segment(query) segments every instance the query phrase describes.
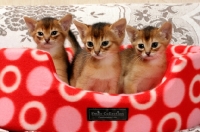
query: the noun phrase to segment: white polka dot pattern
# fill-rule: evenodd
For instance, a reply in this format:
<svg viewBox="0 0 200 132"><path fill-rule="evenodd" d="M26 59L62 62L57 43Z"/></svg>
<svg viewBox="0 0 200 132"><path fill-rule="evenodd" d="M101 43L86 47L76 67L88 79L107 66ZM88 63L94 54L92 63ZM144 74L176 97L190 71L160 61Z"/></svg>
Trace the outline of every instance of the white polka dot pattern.
<svg viewBox="0 0 200 132"><path fill-rule="evenodd" d="M117 127L117 122L115 121L110 121L111 125L109 128L108 127L106 131L108 132L112 132L116 131ZM95 128L95 123L97 123L97 121L91 121L89 124L89 131L92 132L98 132L99 130Z"/></svg>
<svg viewBox="0 0 200 132"><path fill-rule="evenodd" d="M4 91L6 93L11 93L19 88L19 85L21 81L21 74L18 68L12 65L8 65L10 66L6 66L1 72L0 76L0 80L1 84L0 82L1 90ZM7 86L4 81L4 77L5 77L7 73L10 73L8 72L12 72L14 73L16 77L15 81L11 86Z"/></svg>
<svg viewBox="0 0 200 132"><path fill-rule="evenodd" d="M199 117L200 119L199 115L200 117L200 109L198 108L194 108L189 115L189 116L187 120L187 128L195 127L194 126L194 125L196 122L197 120L200 125Z"/></svg>
<svg viewBox="0 0 200 132"><path fill-rule="evenodd" d="M153 106L156 101L156 96L157 98L156 93L154 90L151 90L150 93L150 98L148 102L144 103L140 104L142 103L138 103L138 101L133 97L140 95L138 96L143 96L143 94L140 94L133 96L130 95L129 98L132 105L134 107L140 110L144 110L148 109ZM144 93L145 95L145 92Z"/></svg>
<svg viewBox="0 0 200 132"><path fill-rule="evenodd" d="M179 78L174 78L170 80L165 86L163 94L163 100L166 106L170 107L168 108L173 108L178 106L183 101L185 93L185 86L183 81ZM174 89L170 88L172 87L176 87Z"/></svg>
<svg viewBox="0 0 200 132"><path fill-rule="evenodd" d="M26 50L27 49L6 49L4 52L5 57L9 60L16 60L20 59L20 58Z"/></svg>
<svg viewBox="0 0 200 132"><path fill-rule="evenodd" d="M150 131L152 126L152 122L150 118L146 115L140 114L136 114L138 115L135 115L131 117L130 118L125 124L124 129L125 132L130 132L134 130L134 131L139 132L148 132ZM146 126L143 126L144 125Z"/></svg>
<svg viewBox="0 0 200 132"><path fill-rule="evenodd" d="M48 60L48 56L46 55L49 53L45 54L40 54L36 53L39 51L35 49L36 50L32 50L31 54L34 59L38 61L44 61Z"/></svg>
<svg viewBox="0 0 200 132"><path fill-rule="evenodd" d="M197 75L193 78L189 88L189 94L190 98L193 103L200 103L200 92L199 95L197 96L194 95L194 87L195 89L194 84L197 83L195 82L200 83L200 74Z"/></svg>
<svg viewBox="0 0 200 132"><path fill-rule="evenodd" d="M25 105L22 109L19 115L19 119L20 123L25 130L36 130L42 126L46 120L46 116L47 116L46 110L43 104L39 102L35 101L30 101L32 102L29 102L26 104ZM26 120L26 114L28 110L28 112L32 109L30 108L35 108L39 110L40 114L40 117L36 123L30 123L27 121Z"/></svg>
<svg viewBox="0 0 200 132"><path fill-rule="evenodd" d="M180 115L177 113L174 112L170 113L166 115L163 117L158 125L157 131L160 132L166 131L162 129L164 128L163 127L166 122L171 119L174 119L176 122L176 126L174 130L169 130L172 131L176 131L180 130L182 122Z"/></svg>
<svg viewBox="0 0 200 132"><path fill-rule="evenodd" d="M29 91L31 95L36 96L41 96L45 94L51 87L53 81L53 77L50 71L46 67L42 66L39 66L35 68L28 74L26 82L28 91Z"/></svg>
<svg viewBox="0 0 200 132"><path fill-rule="evenodd" d="M94 94L94 98L101 107L113 107L118 104L121 98L120 96L112 96L108 94Z"/></svg>
<svg viewBox="0 0 200 132"><path fill-rule="evenodd" d="M60 108L59 107L55 114L53 119L54 125L56 129L56 131L62 132L66 132L66 130L70 132L74 132L78 131L81 126L82 120L81 116L78 110L77 109L70 106L64 106ZM69 115L70 113L70 117Z"/></svg>
<svg viewBox="0 0 200 132"><path fill-rule="evenodd" d="M1 112L0 119L0 126L4 126L8 124L11 120L13 118L14 112L15 111L14 104L12 100L6 97L2 97L1 99L0 97L0 114Z"/></svg>
<svg viewBox="0 0 200 132"><path fill-rule="evenodd" d="M67 101L72 102L76 102L82 99L83 95L84 97L86 93L86 91L79 91L79 93L75 94L73 92L72 96L71 94L67 92L65 85L66 84L60 84L60 86L58 88L60 95Z"/></svg>
<svg viewBox="0 0 200 132"><path fill-rule="evenodd" d="M150 91L143 92L136 94L111 95L104 93L99 93L90 91L86 91L72 87L61 81L55 76L55 70L53 66L53 62L48 53L39 50L25 49L0 49L0 118L0 128L4 129L8 129L21 131L26 130L53 131L65 132L66 131L75 132L79 131L83 132L92 131L115 131L119 132L140 131L161 131L159 132L175 131L192 127L196 125L200 124L200 68L200 48L197 46L169 45L167 49L168 69L160 84ZM87 121L87 108L128 108L128 121ZM73 55L71 49L67 49L70 61ZM131 46L127 46L124 48L128 48Z"/></svg>
<svg viewBox="0 0 200 132"><path fill-rule="evenodd" d="M181 57L180 57L174 61L174 63L173 67L170 68L172 68L171 72L180 72L185 68L187 64L187 60L185 58Z"/></svg>

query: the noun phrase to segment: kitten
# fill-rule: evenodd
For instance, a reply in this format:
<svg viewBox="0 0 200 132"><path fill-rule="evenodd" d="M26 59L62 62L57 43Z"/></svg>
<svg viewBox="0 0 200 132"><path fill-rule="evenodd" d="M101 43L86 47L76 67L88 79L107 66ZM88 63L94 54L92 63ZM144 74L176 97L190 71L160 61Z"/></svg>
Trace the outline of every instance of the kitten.
<svg viewBox="0 0 200 132"><path fill-rule="evenodd" d="M73 86L87 90L91 90L101 92L107 92L111 94L115 94L118 93L119 87L119 83L118 83L120 75L121 68L120 67L120 60L119 49L125 35L126 19L122 18L112 24L106 23L101 23L101 22L91 25L87 25L74 20L74 23L78 30L80 34L81 39L84 44L84 48L82 50L80 46L75 49L75 55L74 59L72 63L73 67L70 83Z"/></svg>
<svg viewBox="0 0 200 132"><path fill-rule="evenodd" d="M72 22L72 14L68 14L59 20L55 19L57 18L46 17L38 21L34 19L28 17L24 17L25 22L29 30L30 35L32 36L37 45L37 49L43 50L49 52L53 60L54 65L58 76L61 80L69 84L68 74L70 69L69 70L69 65L68 56L65 49L64 44L66 38L68 38L68 39L72 45L78 45L78 43L74 35L70 30L70 26Z"/></svg>
<svg viewBox="0 0 200 132"><path fill-rule="evenodd" d="M172 27L171 23L167 22L166 22L159 28L149 26L141 30L137 30L137 29L128 25L127 24L126 30L132 44L133 48L127 49L121 52L122 66L122 70L120 82L121 88L123 88L123 92L126 93L134 93L148 90L153 88L158 85L161 81L165 73L167 66L166 53L166 49L171 39L172 35Z"/></svg>

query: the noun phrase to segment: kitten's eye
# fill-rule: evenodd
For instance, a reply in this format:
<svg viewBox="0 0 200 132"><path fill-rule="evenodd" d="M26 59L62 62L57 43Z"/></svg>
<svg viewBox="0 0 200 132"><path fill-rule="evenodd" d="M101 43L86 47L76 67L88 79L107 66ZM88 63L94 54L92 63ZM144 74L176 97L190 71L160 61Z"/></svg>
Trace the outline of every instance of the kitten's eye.
<svg viewBox="0 0 200 132"><path fill-rule="evenodd" d="M56 35L57 33L57 31L53 31L52 30L51 35Z"/></svg>
<svg viewBox="0 0 200 132"><path fill-rule="evenodd" d="M43 33L42 32L38 32L39 37L40 36L43 36Z"/></svg>
<svg viewBox="0 0 200 132"><path fill-rule="evenodd" d="M101 45L103 46L107 46L109 43L109 41L103 41Z"/></svg>
<svg viewBox="0 0 200 132"><path fill-rule="evenodd" d="M140 49L144 49L144 44L138 44L138 48Z"/></svg>
<svg viewBox="0 0 200 132"><path fill-rule="evenodd" d="M93 42L89 41L87 43L87 47L90 48L94 47L93 46Z"/></svg>
<svg viewBox="0 0 200 132"><path fill-rule="evenodd" d="M157 48L158 44L158 42L153 42L151 47L153 48Z"/></svg>

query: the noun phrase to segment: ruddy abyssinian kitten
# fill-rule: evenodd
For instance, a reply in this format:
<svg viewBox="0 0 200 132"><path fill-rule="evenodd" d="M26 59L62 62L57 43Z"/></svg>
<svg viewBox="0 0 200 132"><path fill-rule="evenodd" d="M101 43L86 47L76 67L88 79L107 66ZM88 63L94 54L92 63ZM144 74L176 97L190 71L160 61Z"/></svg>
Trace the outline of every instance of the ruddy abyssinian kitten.
<svg viewBox="0 0 200 132"><path fill-rule="evenodd" d="M120 82L121 88L123 88L123 92L128 94L130 93L134 93L148 90L153 88L158 85L161 81L165 73L167 65L166 54L166 49L168 45L170 42L172 35L172 24L168 22L166 22L159 28L148 26L141 30L139 30L135 28L128 25L127 24L126 30L132 44L133 48L127 49L121 52L122 66L122 72Z"/></svg>
<svg viewBox="0 0 200 132"><path fill-rule="evenodd" d="M81 40L84 44L83 50L80 46L75 48L75 55L74 59L72 63L73 68L70 83L71 85L85 90L89 90L101 92L106 92L112 94L118 93L119 87L119 80L121 69L120 64L121 66L120 58L119 49L125 35L126 19L122 18L112 24L100 22L92 25L88 25L75 20L73 21L79 32Z"/></svg>
<svg viewBox="0 0 200 132"><path fill-rule="evenodd" d="M36 20L32 18L26 17L24 17L25 22L29 30L30 35L32 36L37 45L37 49L43 50L49 52L53 60L54 65L58 76L61 80L67 83L69 83L68 75L70 70L69 65L68 56L65 49L64 44L66 37L69 40L72 45L74 45L72 44L78 45L78 43L74 35L70 30L70 28L72 21L72 16L71 14L67 14L67 15L60 19L59 20L55 18L49 17L42 18L41 20Z"/></svg>

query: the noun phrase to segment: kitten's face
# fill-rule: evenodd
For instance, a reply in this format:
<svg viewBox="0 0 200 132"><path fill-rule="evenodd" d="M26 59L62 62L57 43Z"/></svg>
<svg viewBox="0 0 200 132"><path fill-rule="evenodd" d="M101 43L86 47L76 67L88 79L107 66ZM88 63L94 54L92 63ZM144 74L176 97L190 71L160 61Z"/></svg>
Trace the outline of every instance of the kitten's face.
<svg viewBox="0 0 200 132"><path fill-rule="evenodd" d="M84 45L87 50L91 55L91 56L96 58L97 59L101 59L106 57L107 56L112 54L113 53L117 53L119 50L119 43L114 41L115 36L113 34L110 30L109 27L111 25L106 25L100 29L94 28L96 27L89 26L88 30L86 31L86 35L84 39L83 40Z"/></svg>
<svg viewBox="0 0 200 132"><path fill-rule="evenodd" d="M136 53L139 56L143 59L147 60L151 60L156 58L165 53L166 48L169 43L171 39L171 33L172 27L170 23L164 24L163 24L161 28L157 28L149 26L141 30L134 29L133 27L127 26L127 32L131 40L133 46L135 47Z"/></svg>
<svg viewBox="0 0 200 132"><path fill-rule="evenodd" d="M111 54L112 50L110 49L116 49L116 52L118 48L116 48L118 47L113 45L115 44L111 44L113 43L109 41L111 40L106 39L101 39L103 40L99 39L93 40L92 38L88 38L87 40L86 38L85 46L87 50L91 55L92 56L96 58L97 59L101 59L105 57L109 54L109 51Z"/></svg>
<svg viewBox="0 0 200 132"><path fill-rule="evenodd" d="M61 27L59 23L58 24L58 20L52 20L48 22L43 20L43 21L41 20L37 22L37 25L35 29L31 34L34 39L34 40L38 45L40 47L46 48L50 48L56 45L57 44L62 44L60 45L64 44L65 38L65 33L63 32Z"/></svg>
<svg viewBox="0 0 200 132"><path fill-rule="evenodd" d="M135 46L136 52L138 55L144 59L149 60L153 59L159 56L159 54L164 52L165 46L165 45L160 43L160 41L158 33L156 27L155 29L147 30L138 31L138 36L132 44Z"/></svg>
<svg viewBox="0 0 200 132"><path fill-rule="evenodd" d="M124 37L124 34L126 25L126 21L125 19L121 19L111 25L111 24L106 23L97 23L93 25L88 25L74 21L75 24L79 31L82 41L84 44L86 49L90 54L93 57L97 59L102 59L111 55L119 52L119 48Z"/></svg>
<svg viewBox="0 0 200 132"><path fill-rule="evenodd" d="M71 14L67 15L60 20L58 20L54 18L47 17L37 21L31 18L25 17L24 18L25 21L29 30L30 34L33 38L36 43L38 48L41 49L47 49L58 46L63 46L69 29L72 19Z"/></svg>

